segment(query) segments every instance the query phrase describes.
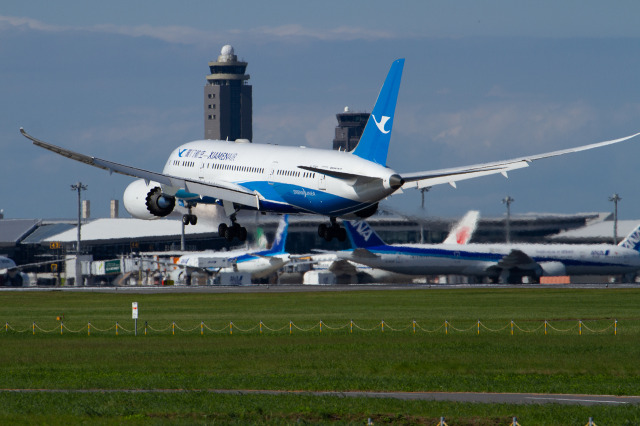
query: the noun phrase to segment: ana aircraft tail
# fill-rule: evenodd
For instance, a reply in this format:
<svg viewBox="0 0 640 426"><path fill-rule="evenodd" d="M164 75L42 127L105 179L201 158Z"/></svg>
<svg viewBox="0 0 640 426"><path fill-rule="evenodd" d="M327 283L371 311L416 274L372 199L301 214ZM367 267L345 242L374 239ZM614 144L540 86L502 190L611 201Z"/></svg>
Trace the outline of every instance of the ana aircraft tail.
<svg viewBox="0 0 640 426"><path fill-rule="evenodd" d="M357 156L374 162L381 165L386 166L386 162L389 146L393 121L397 99L404 63L404 59L398 59L393 63L382 87L375 105L358 144L352 153Z"/></svg>
<svg viewBox="0 0 640 426"><path fill-rule="evenodd" d="M365 248L377 246L382 246L386 245L365 220L361 220L359 221L344 221L345 227L352 245L354 249L361 248Z"/></svg>
<svg viewBox="0 0 640 426"><path fill-rule="evenodd" d="M636 251L640 251L640 223L627 237L618 244L619 246L636 250Z"/></svg>
<svg viewBox="0 0 640 426"><path fill-rule="evenodd" d="M451 231L447 237L443 242L443 244L467 244L471 238L476 229L479 217L479 211L469 211L457 224Z"/></svg>
<svg viewBox="0 0 640 426"><path fill-rule="evenodd" d="M288 231L288 215L284 214L281 219L278 226L273 244L269 252L274 253L285 253L285 248Z"/></svg>

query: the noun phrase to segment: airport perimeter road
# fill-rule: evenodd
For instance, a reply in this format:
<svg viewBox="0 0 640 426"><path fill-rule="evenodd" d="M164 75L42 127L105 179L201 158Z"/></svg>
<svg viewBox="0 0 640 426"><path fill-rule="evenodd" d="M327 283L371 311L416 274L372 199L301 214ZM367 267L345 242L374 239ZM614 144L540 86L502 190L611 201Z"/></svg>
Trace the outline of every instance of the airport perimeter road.
<svg viewBox="0 0 640 426"><path fill-rule="evenodd" d="M285 395L290 394L320 396L331 396L345 398L386 398L404 400L441 401L474 403L531 404L546 404L550 403L572 405L617 405L640 404L640 396L581 395L571 394L478 393L464 392L459 393L435 392L377 392L355 391L344 392L328 391L288 391L266 390L238 390L216 389L189 390L177 389L75 389L0 389L0 393L66 393L70 394L79 393L179 393L202 392L217 394L244 395Z"/></svg>

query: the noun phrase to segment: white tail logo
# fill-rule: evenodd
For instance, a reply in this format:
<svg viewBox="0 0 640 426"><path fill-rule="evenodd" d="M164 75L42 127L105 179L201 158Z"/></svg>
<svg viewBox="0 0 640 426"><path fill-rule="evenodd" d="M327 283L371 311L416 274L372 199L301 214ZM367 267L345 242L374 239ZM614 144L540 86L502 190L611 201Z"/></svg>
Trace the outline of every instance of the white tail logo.
<svg viewBox="0 0 640 426"><path fill-rule="evenodd" d="M353 224L356 231L364 240L368 242L369 239L373 233L373 231L367 223L367 222L364 221L354 222Z"/></svg>
<svg viewBox="0 0 640 426"><path fill-rule="evenodd" d="M387 122L391 117L387 116L382 116L381 120L378 122L373 114L372 115L373 119L378 129L384 134L388 134L391 130L385 130L385 126Z"/></svg>

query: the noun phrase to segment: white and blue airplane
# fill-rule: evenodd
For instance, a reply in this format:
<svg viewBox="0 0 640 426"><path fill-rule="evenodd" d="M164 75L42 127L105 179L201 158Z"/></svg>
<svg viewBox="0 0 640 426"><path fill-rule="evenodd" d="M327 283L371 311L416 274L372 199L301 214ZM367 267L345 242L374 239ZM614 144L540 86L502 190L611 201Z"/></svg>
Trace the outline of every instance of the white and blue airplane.
<svg viewBox="0 0 640 426"><path fill-rule="evenodd" d="M542 276L583 275L624 275L626 280L632 280L640 269L640 225L618 245L554 244L458 244L402 244L386 245L365 220L351 222L345 222L348 235L354 249L338 252L338 257L375 268L408 275L462 275L489 279L494 282L509 283L521 283L524 275L536 281Z"/></svg>
<svg viewBox="0 0 640 426"><path fill-rule="evenodd" d="M251 273L252 279L264 278L277 271L290 261L290 256L286 249L286 242L288 234L288 215L283 215L278 225L273 244L269 249L252 251L244 250L236 250L225 252L204 251L181 255L176 264L179 268L174 278L181 279L182 275L189 274L188 269L205 269L214 273L229 272ZM220 265L219 268L213 265Z"/></svg>
<svg viewBox="0 0 640 426"><path fill-rule="evenodd" d="M146 170L82 154L36 139L21 128L20 132L38 146L74 160L109 171L137 178L124 192L123 201L128 212L136 218L151 219L170 215L177 203L187 208L189 213L183 216L183 223L196 224L197 218L190 209L200 203L222 205L232 224L220 223L219 232L230 240L237 236L241 241L246 240L246 229L237 223L236 214L240 209L251 209L265 212L318 214L330 217L330 223L320 224L318 234L328 240L336 237L341 240L346 240L345 229L336 223L336 218L349 219L366 218L375 213L380 201L399 191L409 188L421 188L447 183L455 187L457 181L500 173L507 177L507 172L526 167L535 160L586 150L624 141L639 134L564 150L500 161L468 166L410 173L399 173L386 164L404 61L398 58L392 64L358 145L352 152L252 143L242 140L235 141L203 140L186 143L176 148L170 155L161 173Z"/></svg>

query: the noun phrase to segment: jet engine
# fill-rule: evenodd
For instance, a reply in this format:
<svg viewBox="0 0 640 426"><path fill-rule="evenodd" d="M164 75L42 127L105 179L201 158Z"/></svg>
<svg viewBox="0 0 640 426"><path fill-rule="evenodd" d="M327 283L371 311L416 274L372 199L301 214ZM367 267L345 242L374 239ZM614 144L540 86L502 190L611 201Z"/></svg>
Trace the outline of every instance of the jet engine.
<svg viewBox="0 0 640 426"><path fill-rule="evenodd" d="M150 181L148 185L143 179L139 179L128 185L124 192L123 201L126 210L134 217L141 219L153 219L169 215L173 210L175 206L175 197L168 196L163 194L160 185L156 182Z"/></svg>

